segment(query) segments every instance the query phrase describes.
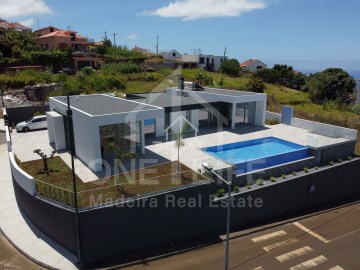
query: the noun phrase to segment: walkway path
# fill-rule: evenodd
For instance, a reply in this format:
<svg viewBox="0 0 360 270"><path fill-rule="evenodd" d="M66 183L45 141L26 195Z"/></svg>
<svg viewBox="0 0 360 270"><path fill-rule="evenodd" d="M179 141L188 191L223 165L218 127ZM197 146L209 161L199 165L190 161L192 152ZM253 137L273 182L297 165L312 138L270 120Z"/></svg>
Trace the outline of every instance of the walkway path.
<svg viewBox="0 0 360 270"><path fill-rule="evenodd" d="M77 269L73 264L78 260L74 255L50 239L35 227L29 219L22 213L17 204L14 192L6 144L1 144L0 147L0 229L15 247L25 255L34 261L46 267L57 269ZM6 135L0 132L0 136L4 136Z"/></svg>

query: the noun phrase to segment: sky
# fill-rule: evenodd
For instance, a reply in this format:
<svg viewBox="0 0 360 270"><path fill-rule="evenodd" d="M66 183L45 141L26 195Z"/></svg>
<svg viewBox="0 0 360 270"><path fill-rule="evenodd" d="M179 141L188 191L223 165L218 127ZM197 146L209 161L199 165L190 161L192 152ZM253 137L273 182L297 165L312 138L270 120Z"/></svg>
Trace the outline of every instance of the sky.
<svg viewBox="0 0 360 270"><path fill-rule="evenodd" d="M329 67L340 67L350 71L360 71L360 0L156 0L79 0L75 1L63 0L1 0L0 17L13 21L21 22L35 29L51 25L63 29L70 28L82 35L97 40L102 40L106 33L113 41L113 33L116 33L116 45L138 46L156 52L157 35L159 38L159 51L176 49L182 53L192 54L200 49L203 54L223 55L226 46L226 55L230 58L237 58L240 62L250 59L258 59L271 66L277 63L291 65L296 69L302 71L319 71Z"/></svg>

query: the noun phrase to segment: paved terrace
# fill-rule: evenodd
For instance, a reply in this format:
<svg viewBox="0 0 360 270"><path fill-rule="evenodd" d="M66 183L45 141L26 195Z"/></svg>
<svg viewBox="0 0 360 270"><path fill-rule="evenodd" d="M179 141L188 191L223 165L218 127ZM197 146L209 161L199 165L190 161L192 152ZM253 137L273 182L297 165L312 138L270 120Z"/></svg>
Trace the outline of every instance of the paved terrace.
<svg viewBox="0 0 360 270"><path fill-rule="evenodd" d="M227 129L223 131L216 132L216 129L206 129L200 130L200 134L196 137L194 137L194 132L188 132L189 137L184 139L185 146L180 149L180 159L183 164L196 171L200 168L203 161L210 161L213 163L214 169L217 169L229 167L229 165L202 151L201 148L238 142L273 136L285 140L302 145L316 148L335 144L348 141L348 139L342 138L332 138L312 133L307 130L282 124L263 127L247 125L249 126L236 127L236 130ZM148 142L146 149L151 151L171 161L177 160L177 150L174 141L162 142L162 144L158 138L152 139L159 142L155 144L150 144L153 142Z"/></svg>
<svg viewBox="0 0 360 270"><path fill-rule="evenodd" d="M22 162L41 159L41 157L33 152L36 149L41 149L46 155L50 154L55 149L49 144L48 130L42 130L34 131L26 133L17 133L14 129L11 135L13 146L13 151ZM75 158L75 170L78 177L84 182L88 182L93 181L100 178L94 173L86 166L79 160ZM58 152L54 155L59 157L71 168L71 157L70 153L66 151Z"/></svg>

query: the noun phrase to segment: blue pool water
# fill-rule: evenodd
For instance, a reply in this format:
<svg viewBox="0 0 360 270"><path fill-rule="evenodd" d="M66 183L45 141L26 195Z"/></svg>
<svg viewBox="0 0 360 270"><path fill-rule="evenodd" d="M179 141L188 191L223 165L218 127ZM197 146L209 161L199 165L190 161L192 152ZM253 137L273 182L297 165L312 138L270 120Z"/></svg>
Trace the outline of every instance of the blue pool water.
<svg viewBox="0 0 360 270"><path fill-rule="evenodd" d="M155 123L155 119L146 119L148 120L144 120L144 125L147 126L154 125Z"/></svg>
<svg viewBox="0 0 360 270"><path fill-rule="evenodd" d="M202 150L219 159L236 166L237 175L238 174L244 173L290 162L309 157L309 150L307 147L293 143L273 137L268 137L259 139L223 145L204 148Z"/></svg>

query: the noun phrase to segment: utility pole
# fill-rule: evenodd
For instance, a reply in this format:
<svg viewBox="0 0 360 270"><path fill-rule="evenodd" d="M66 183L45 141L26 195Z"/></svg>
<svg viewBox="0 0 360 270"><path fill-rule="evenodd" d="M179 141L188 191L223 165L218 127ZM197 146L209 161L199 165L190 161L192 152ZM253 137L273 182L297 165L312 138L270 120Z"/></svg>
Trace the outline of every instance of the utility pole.
<svg viewBox="0 0 360 270"><path fill-rule="evenodd" d="M156 51L157 56L158 54L158 47L159 35L157 35L157 40Z"/></svg>
<svg viewBox="0 0 360 270"><path fill-rule="evenodd" d="M40 29L39 24L39 18L37 18L37 22L38 30Z"/></svg>
<svg viewBox="0 0 360 270"><path fill-rule="evenodd" d="M116 35L118 34L114 33L113 34L114 47L116 47Z"/></svg>
<svg viewBox="0 0 360 270"><path fill-rule="evenodd" d="M225 45L224 56L224 60L225 62L226 53L227 49Z"/></svg>
<svg viewBox="0 0 360 270"><path fill-rule="evenodd" d="M105 40L107 40L107 32L105 30Z"/></svg>

